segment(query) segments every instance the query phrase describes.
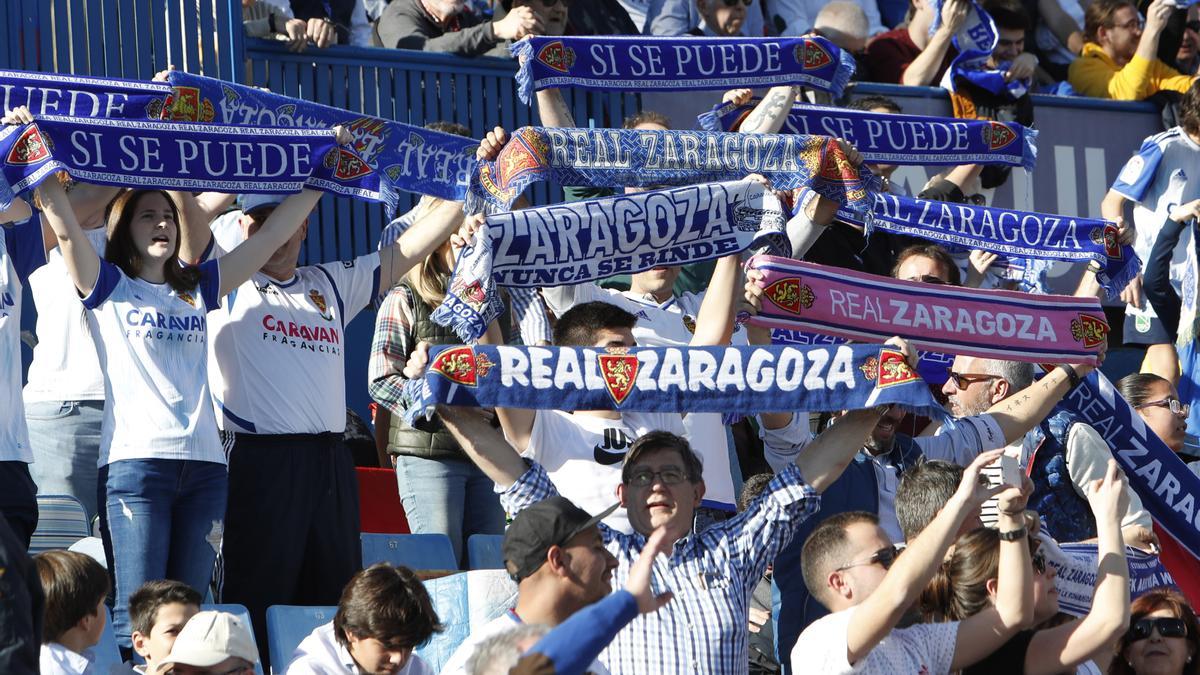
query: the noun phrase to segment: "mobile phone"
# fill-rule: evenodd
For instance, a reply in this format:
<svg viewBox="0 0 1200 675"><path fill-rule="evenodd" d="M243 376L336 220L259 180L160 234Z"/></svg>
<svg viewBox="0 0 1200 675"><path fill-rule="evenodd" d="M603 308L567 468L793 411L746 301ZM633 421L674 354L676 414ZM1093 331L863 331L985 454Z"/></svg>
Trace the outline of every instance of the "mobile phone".
<svg viewBox="0 0 1200 675"><path fill-rule="evenodd" d="M1001 478L1003 483L1010 486L1019 487L1023 484L1022 472L1020 467L1019 456L1020 448L1006 448L1000 458L1001 474Z"/></svg>

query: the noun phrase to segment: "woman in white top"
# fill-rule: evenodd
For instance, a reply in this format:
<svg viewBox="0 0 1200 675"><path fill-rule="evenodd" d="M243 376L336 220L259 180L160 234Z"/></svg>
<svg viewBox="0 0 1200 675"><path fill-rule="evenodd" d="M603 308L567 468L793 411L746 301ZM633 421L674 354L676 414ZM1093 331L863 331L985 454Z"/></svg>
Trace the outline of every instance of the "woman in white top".
<svg viewBox="0 0 1200 675"><path fill-rule="evenodd" d="M131 647L127 596L148 579L178 579L203 593L221 542L227 485L226 466L208 389L206 360L207 312L218 307L221 298L249 279L300 226L321 195L309 189L285 199L255 236L222 257L193 268L179 264L180 226L177 206L160 190L129 190L110 205L106 258L100 259L74 215L61 185L51 179L37 189L46 220L57 237L66 267L84 303L104 374L107 404L102 429L98 499L107 558L115 579L114 629L122 646ZM33 121L27 110L16 111L20 121ZM339 142L349 142L349 133L338 127Z"/></svg>

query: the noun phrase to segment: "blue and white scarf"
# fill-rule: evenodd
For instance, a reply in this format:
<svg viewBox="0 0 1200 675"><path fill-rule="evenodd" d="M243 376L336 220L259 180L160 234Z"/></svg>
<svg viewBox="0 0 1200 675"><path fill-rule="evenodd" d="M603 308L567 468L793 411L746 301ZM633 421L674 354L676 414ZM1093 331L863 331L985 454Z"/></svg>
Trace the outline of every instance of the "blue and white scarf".
<svg viewBox="0 0 1200 675"><path fill-rule="evenodd" d="M785 216L776 197L754 180L675 188L502 213L489 217L474 243L461 252L444 302L431 314L434 321L452 328L464 342L473 343L484 333L488 324L502 312L496 286L523 289L588 283L619 274L634 274L660 265L685 265L736 253L753 246L772 250L787 249Z"/></svg>
<svg viewBox="0 0 1200 675"><path fill-rule="evenodd" d="M1102 373L1095 371L1061 401L1060 406L1074 413L1091 426L1105 439L1122 468L1130 484L1158 526L1163 527L1193 558L1200 558L1200 478L1173 452L1155 434Z"/></svg>
<svg viewBox="0 0 1200 675"><path fill-rule="evenodd" d="M332 130L231 128L162 122L43 116L31 124L0 127L0 209L8 207L17 194L33 188L60 169L79 180L106 185L234 193L292 193L306 187L376 201L388 201L387 186L352 150L338 145Z"/></svg>
<svg viewBox="0 0 1200 675"><path fill-rule="evenodd" d="M852 143L868 162L898 165L957 165L965 163L1010 165L1032 170L1037 163L1036 131L1015 123L884 113L796 104L792 108L780 132L807 135L816 134L842 138ZM755 102L738 106L731 102L719 105L697 117L700 128L710 131L737 131L743 121L758 104Z"/></svg>
<svg viewBox="0 0 1200 675"><path fill-rule="evenodd" d="M885 345L857 344L826 347L746 346L723 347L572 348L499 346L432 346L429 367L423 378L409 381L404 389L411 402L404 417L410 423L432 412L436 404L554 410L606 410L660 412L714 412L749 414L767 411L825 411L863 408L894 403L941 421L948 418L923 381L909 368L900 351Z"/></svg>
<svg viewBox="0 0 1200 675"><path fill-rule="evenodd" d="M170 72L170 84L16 71L0 71L0 107L7 111L24 104L37 116L60 115L75 117L173 121L251 127L278 127L300 129L319 129L345 125L355 138L353 149L389 185L388 192L409 191L461 202L475 164L476 140L355 113L228 82L175 71Z"/></svg>
<svg viewBox="0 0 1200 675"><path fill-rule="evenodd" d="M625 187L629 186L656 187L736 180L754 172L765 176L778 191L810 186L815 192L846 205L850 209L866 208L867 191L879 184L867 167L853 168L834 139L820 136L611 129L591 129L523 127L516 131L494 161L478 162L465 203L468 213L508 209L529 184L541 180L571 186Z"/></svg>
<svg viewBox="0 0 1200 675"><path fill-rule="evenodd" d="M1014 100L1027 94L1032 84L1030 79L1005 82L1004 73L1011 64L1001 62L995 69L986 65L998 43L998 31L993 20L976 0L967 0L970 6L966 20L952 40L959 53L946 71L941 86L951 92L955 91L957 79L963 79L996 95L1002 95ZM941 24L941 7L947 0L933 0L934 20L930 28L931 37Z"/></svg>
<svg viewBox="0 0 1200 675"><path fill-rule="evenodd" d="M927 384L939 387L947 381L949 369L952 367L955 356L948 353L924 351L918 351L918 374ZM848 340L834 336L794 329L774 328L771 332L771 342L775 345L787 345L810 346L847 344Z"/></svg>
<svg viewBox="0 0 1200 675"><path fill-rule="evenodd" d="M1064 557L1047 556L1047 561L1056 568L1055 588L1058 594L1060 611L1079 617L1089 614L1093 600L1099 565L1097 543L1067 543L1058 545ZM1143 552L1127 546L1125 552L1127 558L1129 575L1130 599L1133 600L1154 588L1176 586L1175 581L1157 555Z"/></svg>
<svg viewBox="0 0 1200 675"><path fill-rule="evenodd" d="M531 37L511 45L511 53L521 64L516 76L519 96L524 103L530 103L533 91L558 87L575 87L599 90L635 91L726 90L738 87L756 87L788 84L805 86L829 93L838 98L855 70L854 58L823 37L791 37L783 38L657 37L640 36L565 37Z"/></svg>
<svg viewBox="0 0 1200 675"><path fill-rule="evenodd" d="M1011 258L1079 263L1097 262L1102 268L1096 277L1110 297L1115 297L1140 270L1140 261L1130 245L1119 245L1117 226L1109 221L1025 212L998 208L926 200L872 192L869 218L849 210L839 210L838 217L852 223L934 241L953 249L963 250L976 249L992 252Z"/></svg>

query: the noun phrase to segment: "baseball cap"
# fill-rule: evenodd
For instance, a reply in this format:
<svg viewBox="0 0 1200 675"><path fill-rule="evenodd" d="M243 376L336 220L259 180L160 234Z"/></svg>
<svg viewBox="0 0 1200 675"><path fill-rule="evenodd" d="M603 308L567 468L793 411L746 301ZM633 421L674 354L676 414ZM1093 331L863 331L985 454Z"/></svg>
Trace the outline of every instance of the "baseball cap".
<svg viewBox="0 0 1200 675"><path fill-rule="evenodd" d="M201 611L193 616L181 630L169 654L160 666L160 670L171 664L181 664L198 667L209 667L220 663L231 657L238 657L257 664L259 660L257 648L248 628L235 615L217 611Z"/></svg>
<svg viewBox="0 0 1200 675"><path fill-rule="evenodd" d="M593 517L564 497L554 496L541 501L521 511L506 530L502 545L503 558L511 576L518 582L528 577L538 570L545 561L547 551L553 546L561 546L581 532L595 525L616 510L619 504L615 504Z"/></svg>
<svg viewBox="0 0 1200 675"><path fill-rule="evenodd" d="M257 209L265 207L273 207L277 206L284 201L288 195L282 194L240 194L237 199L240 210L244 213L250 213Z"/></svg>

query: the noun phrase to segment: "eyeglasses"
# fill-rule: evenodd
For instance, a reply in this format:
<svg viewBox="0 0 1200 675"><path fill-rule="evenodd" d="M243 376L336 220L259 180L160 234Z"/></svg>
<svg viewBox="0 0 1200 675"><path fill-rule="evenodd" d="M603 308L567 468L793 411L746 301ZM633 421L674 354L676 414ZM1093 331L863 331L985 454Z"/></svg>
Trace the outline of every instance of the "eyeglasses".
<svg viewBox="0 0 1200 675"><path fill-rule="evenodd" d="M1162 400L1142 403L1134 407L1140 409L1148 407L1160 407L1167 408L1172 414L1186 416L1190 413L1190 404L1183 404L1180 400L1173 398L1168 398Z"/></svg>
<svg viewBox="0 0 1200 675"><path fill-rule="evenodd" d="M933 275L923 275L919 276L916 276L905 279L907 281L913 281L931 284L942 285L949 285L949 282Z"/></svg>
<svg viewBox="0 0 1200 675"><path fill-rule="evenodd" d="M752 4L753 0L723 0L726 7L735 7L740 1L745 7L749 7Z"/></svg>
<svg viewBox="0 0 1200 675"><path fill-rule="evenodd" d="M854 561L836 569L835 571L841 571L858 566L867 566L876 564L880 564L885 570L889 569L897 557L899 552L895 545L877 550L869 559L862 561Z"/></svg>
<svg viewBox="0 0 1200 675"><path fill-rule="evenodd" d="M1187 636L1187 624L1181 619L1164 617L1162 618L1143 618L1136 621L1131 624L1126 636L1127 642L1135 642L1149 638L1155 628L1162 638L1182 638Z"/></svg>
<svg viewBox="0 0 1200 675"><path fill-rule="evenodd" d="M1185 27L1189 30L1200 33L1200 20L1193 20L1185 23Z"/></svg>
<svg viewBox="0 0 1200 675"><path fill-rule="evenodd" d="M1144 25L1140 16L1121 24L1112 24L1109 28L1118 28L1128 30L1142 29Z"/></svg>
<svg viewBox="0 0 1200 675"><path fill-rule="evenodd" d="M960 390L964 390L972 384L997 379L1003 379L999 375L976 374L960 374L948 368L948 378L954 382L956 388Z"/></svg>
<svg viewBox="0 0 1200 675"><path fill-rule="evenodd" d="M635 470L630 476L628 482L631 486L644 487L652 485L656 476L658 477L664 485L674 485L679 484L687 480L688 476L681 468L670 466L658 471L653 471L646 469Z"/></svg>

